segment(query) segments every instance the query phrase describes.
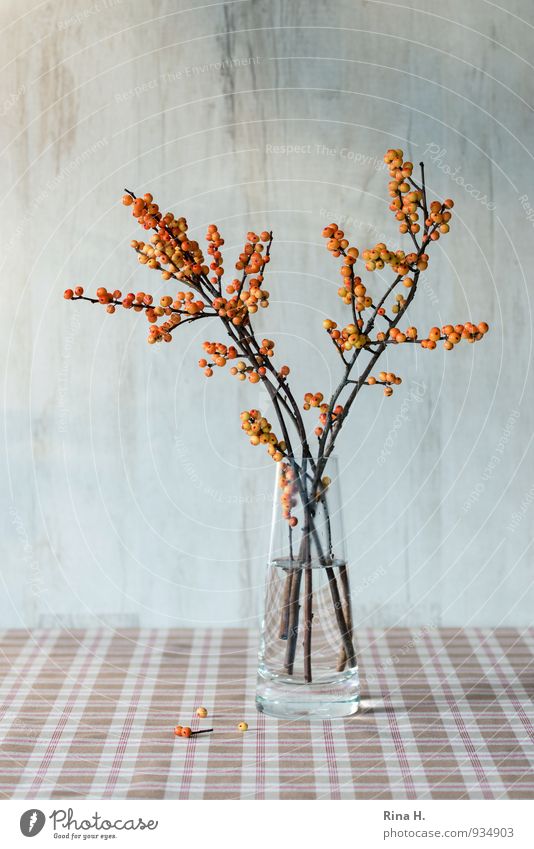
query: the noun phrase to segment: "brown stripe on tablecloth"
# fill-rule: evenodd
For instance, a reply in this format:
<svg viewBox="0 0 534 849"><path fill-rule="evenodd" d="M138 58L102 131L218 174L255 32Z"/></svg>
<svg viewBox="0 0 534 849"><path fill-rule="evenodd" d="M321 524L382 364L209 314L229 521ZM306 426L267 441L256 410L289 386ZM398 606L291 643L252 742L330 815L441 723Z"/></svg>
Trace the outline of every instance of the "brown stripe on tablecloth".
<svg viewBox="0 0 534 849"><path fill-rule="evenodd" d="M0 640L0 681L3 682L4 680L20 661L23 652L31 641L35 650L39 648L43 638L46 638L46 633L42 635L33 634L30 631L22 633L17 639L11 639L9 631L4 631ZM19 670L16 674L18 678L21 673Z"/></svg>
<svg viewBox="0 0 534 849"><path fill-rule="evenodd" d="M495 798L495 793L471 736L459 703L464 700L464 691L453 690L447 672L442 664L441 657L446 653L447 643L453 639L458 632L456 628L455 632L449 631L446 638L439 637L440 642L439 651L433 645L428 633L424 634L423 638L440 682L441 687L456 724L459 734L476 776L482 794L485 799ZM452 665L455 670L455 660L452 660Z"/></svg>
<svg viewBox="0 0 534 849"><path fill-rule="evenodd" d="M489 635L484 634L481 629L475 629L485 651L491 662L503 691L512 705L532 745L534 742L534 726L527 714L523 705L513 687L513 683L508 677L502 666L501 657L495 650L490 641L493 634ZM514 684L516 679L514 674Z"/></svg>
<svg viewBox="0 0 534 849"><path fill-rule="evenodd" d="M400 731L396 713L392 700L390 691L386 676L381 664L379 653L371 633L370 635L369 648L376 666L377 678L381 692L385 711L388 721L391 735L394 743L395 751L400 768L401 773L407 798L412 799L416 798L416 794L414 781L409 760Z"/></svg>
<svg viewBox="0 0 534 849"><path fill-rule="evenodd" d="M192 715L191 726L192 730L198 730L200 724L199 719L194 712L194 708L199 705L203 699L203 694L206 683L206 660L210 653L213 641L213 636L211 632L207 631L204 636L197 662L198 666L195 691L191 708ZM186 749L179 795L178 799L188 799L193 778L197 743L206 744L202 734L199 741L194 737L181 741ZM219 668L220 660L219 656L217 668Z"/></svg>
<svg viewBox="0 0 534 849"><path fill-rule="evenodd" d="M86 797L89 793L103 753L107 746L111 747L113 740L109 733L112 725L114 711L128 673L129 664L137 646L130 632L124 633L116 631L110 643L79 722L78 727L65 759L64 765L54 788L51 793L50 798Z"/></svg>
<svg viewBox="0 0 534 849"><path fill-rule="evenodd" d="M358 630L354 635L355 648L359 666L361 701L358 713L344 721L347 745L352 773L352 781L356 799L368 799L391 798L392 793L375 712L383 710L382 704L373 705L371 701L379 701L376 691L376 675L371 654L361 640L361 634Z"/></svg>
<svg viewBox="0 0 534 849"><path fill-rule="evenodd" d="M18 672L9 690L4 692L4 681L7 677L21 661L23 653L31 639L30 632L26 632L25 638L21 637L12 644L6 639L0 648L2 655L0 662L0 677L2 684L2 700L0 704L0 723L4 718L14 698L24 683L36 658L43 652L43 645L47 639L46 635L33 639L33 646L28 653L23 665Z"/></svg>
<svg viewBox="0 0 534 849"><path fill-rule="evenodd" d="M236 732L236 725L244 714L246 699L245 677L247 668L247 634L237 629L233 629L223 633L214 697L215 707L213 721L215 731L210 737L209 751L206 768L207 778L203 799L236 799L240 798L243 743L243 736Z"/></svg>
<svg viewBox="0 0 534 849"><path fill-rule="evenodd" d="M126 795L127 798L161 799L164 794L176 739L173 733L173 728L178 722L176 715L186 683L186 674L191 642L179 637L176 630L171 630L168 635L162 654L151 700L143 730L130 786Z"/></svg>
<svg viewBox="0 0 534 849"><path fill-rule="evenodd" d="M315 772L313 753L314 742L313 734L320 730L320 726L298 720L293 721L282 720L278 721L278 759L279 765L280 799L286 800L293 799L316 799ZM298 759L293 758L298 754Z"/></svg>
<svg viewBox="0 0 534 849"><path fill-rule="evenodd" d="M11 775L11 793L15 792L21 777L32 757L33 752L42 730L54 706L58 693L64 682L64 679L82 647L77 637L66 632L59 632L48 649L43 649L48 658L33 682L27 695L0 747L0 775ZM20 729L21 725L32 729L33 739L20 741ZM63 663L63 667L57 668L59 663ZM68 647L70 651L64 651Z"/></svg>
<svg viewBox="0 0 534 849"><path fill-rule="evenodd" d="M3 660L0 666L2 686L17 662L22 662L22 656L28 644L33 640L33 646L27 654L27 658L22 667L16 675L8 691L4 692L0 709L0 722L3 721L18 693L26 687L33 666L46 648L53 635L49 632L39 632L33 636L30 632L16 631L17 639L12 641L9 635L3 639L5 651ZM12 724L23 738L30 732L33 737L35 728L20 720L18 712ZM7 784L9 789L0 788L0 798L9 798L12 794L14 782L9 776L6 781L2 781L2 785ZM9 775L20 771L13 768ZM6 776L5 768L0 775ZM0 745L0 757L2 752L2 745ZM8 651L8 647L14 649Z"/></svg>
<svg viewBox="0 0 534 849"><path fill-rule="evenodd" d="M456 672L466 689L466 696L481 732L509 798L530 798L525 793L525 789L518 786L524 783L526 777L532 776L532 767L523 750L515 732L501 707L498 694L485 674L478 658L464 632L454 638L455 647L460 649L467 658L465 662L458 665Z"/></svg>
<svg viewBox="0 0 534 849"><path fill-rule="evenodd" d="M523 633L517 630L511 633L498 629L493 632L509 663L530 700L534 701L534 656L529 646L523 638Z"/></svg>
<svg viewBox="0 0 534 849"><path fill-rule="evenodd" d="M409 629L395 629L388 629L386 633L386 641L397 661L395 668L404 703L408 713L417 747L432 799L456 799L469 798L467 788L450 740L448 732L441 718L439 706L434 697L432 685L427 676L424 664L417 650L417 640L413 638ZM398 639L393 638L393 634L404 639L401 652L398 651ZM454 790L446 789L447 782L454 784ZM425 710L425 716L420 718L419 713ZM439 767L439 775L434 771Z"/></svg>
<svg viewBox="0 0 534 849"><path fill-rule="evenodd" d="M150 629L133 689L126 715L124 719L118 742L115 748L115 754L108 777L106 787L103 793L103 798L113 798L116 785L119 779L125 755L128 748L131 731L137 714L140 695L147 679L154 648L157 641L158 630Z"/></svg>
<svg viewBox="0 0 534 849"><path fill-rule="evenodd" d="M79 694L95 656L95 652L102 639L101 633L97 633L92 642L87 648L76 676L71 683L70 691L66 699L45 751L37 768L35 776L28 794L30 798L35 797L46 779L47 774L61 740L62 734L74 708Z"/></svg>

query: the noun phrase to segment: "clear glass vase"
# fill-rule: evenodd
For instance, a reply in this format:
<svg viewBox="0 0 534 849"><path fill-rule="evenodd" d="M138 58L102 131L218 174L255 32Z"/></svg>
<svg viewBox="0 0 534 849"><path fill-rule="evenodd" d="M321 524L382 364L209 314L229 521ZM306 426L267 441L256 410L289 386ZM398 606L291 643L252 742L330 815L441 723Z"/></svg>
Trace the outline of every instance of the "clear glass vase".
<svg viewBox="0 0 534 849"><path fill-rule="evenodd" d="M359 678L352 633L353 623L348 570L345 553L337 459L329 458L327 462L310 460L299 462L285 460L277 463L270 552L266 582L265 603L260 642L256 703L259 711L274 716L286 718L301 716L328 718L349 716L359 709Z"/></svg>

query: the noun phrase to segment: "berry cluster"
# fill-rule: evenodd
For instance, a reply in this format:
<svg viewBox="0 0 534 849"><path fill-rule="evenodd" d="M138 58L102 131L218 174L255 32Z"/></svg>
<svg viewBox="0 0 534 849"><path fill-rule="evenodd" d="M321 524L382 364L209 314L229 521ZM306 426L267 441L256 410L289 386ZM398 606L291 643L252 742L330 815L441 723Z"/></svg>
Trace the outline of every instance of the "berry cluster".
<svg viewBox="0 0 534 849"><path fill-rule="evenodd" d="M139 254L140 262L152 268L162 269L162 276L167 279L174 275L179 279L195 279L210 272L197 241L190 239L187 234L188 225L184 216L176 219L173 213L169 212L164 215L160 212L158 205L154 203L152 194L147 193L141 198L129 193L123 196L123 205L132 206L132 213L145 230L155 229L156 233L151 238L151 244L147 245L133 241L132 246Z"/></svg>
<svg viewBox="0 0 534 849"><path fill-rule="evenodd" d="M314 433L319 438L323 435L323 426L327 424L328 418L329 404L324 401L322 393L316 393L314 396L311 392L304 395L304 402L303 409L308 410L312 407L317 407L320 413L319 418L320 425L315 428ZM331 412L331 420L334 427L336 422L344 410L343 405L336 405Z"/></svg>
<svg viewBox="0 0 534 849"><path fill-rule="evenodd" d="M403 332L396 327L392 327L389 331L389 339L398 344L400 344L412 340L412 341L417 339L417 328L410 326Z"/></svg>
<svg viewBox="0 0 534 849"><path fill-rule="evenodd" d="M338 295L346 305L350 305L354 301L355 308L357 312L361 312L367 308L372 306L372 298L368 296L366 287L359 276L344 276L343 285L338 290Z"/></svg>
<svg viewBox="0 0 534 849"><path fill-rule="evenodd" d="M349 247L349 243L345 236L344 231L340 229L336 223L332 223L324 228L321 235L328 240L327 245L327 249L336 257L343 255L345 259L344 263L344 267L348 268L348 272L340 272L344 275L350 276L350 269L355 262L359 255L358 249L354 247Z"/></svg>
<svg viewBox="0 0 534 849"><path fill-rule="evenodd" d="M283 459L286 447L284 442L279 442L276 436L272 431L272 426L268 421L258 410L252 409L253 410L241 412L242 429L249 435L251 444L255 446L262 444L267 445L267 451L276 462L278 462Z"/></svg>
<svg viewBox="0 0 534 849"><path fill-rule="evenodd" d="M486 322L480 322L477 326L470 322L464 324L450 325L444 325L441 329L438 327L432 327L429 332L427 338L421 340L421 347L429 349L435 349L438 341L444 341L443 347L447 350L451 350L463 339L470 343L480 341L490 328Z"/></svg>
<svg viewBox="0 0 534 849"><path fill-rule="evenodd" d="M265 251L265 244L270 244L273 235L264 230L259 236L251 230L247 235L247 241L241 254L235 266L237 270L242 271L248 275L253 274L261 276L264 266L269 262L270 258L268 251Z"/></svg>
<svg viewBox="0 0 534 849"><path fill-rule="evenodd" d="M411 185L412 181L413 163L403 160L403 151L399 149L389 149L383 159L389 167L389 174L391 179L388 186L389 193L392 198L390 209L395 212L396 219L400 222L399 231L403 234L409 231L415 235L420 231L418 207L422 206L423 194L420 189L412 189Z"/></svg>
<svg viewBox="0 0 534 849"><path fill-rule="evenodd" d="M304 394L304 400L303 409L308 410L312 407L319 407L322 403L324 399L323 393L319 392L314 394L309 392Z"/></svg>
<svg viewBox="0 0 534 849"><path fill-rule="evenodd" d="M282 491L280 497L282 508L282 516L288 523L291 527L295 527L298 523L297 517L293 516L291 511L297 504L297 494L298 488L295 482L295 472L288 463L282 462L279 468L279 486Z"/></svg>
<svg viewBox="0 0 534 849"><path fill-rule="evenodd" d="M434 241L438 240L441 234L445 234L449 232L450 228L449 223L453 214L449 211L453 208L454 204L453 199L446 199L442 204L438 201L433 201L430 205L430 213L425 222L428 228L431 228L429 234L429 238Z"/></svg>
<svg viewBox="0 0 534 849"><path fill-rule="evenodd" d="M222 343L204 341L203 347L207 354L213 359L209 363L205 358L201 358L198 363L199 367L204 368L206 377L211 377L213 374L212 366L224 367L227 361L237 358L237 349L233 346L227 346Z"/></svg>
<svg viewBox="0 0 534 849"><path fill-rule="evenodd" d="M368 336L361 332L363 327L363 319L358 319L356 324L352 323L340 330L337 328L337 323L329 319L323 320L323 326L327 331L338 349L342 352L362 348L370 341Z"/></svg>
<svg viewBox="0 0 534 849"><path fill-rule="evenodd" d="M384 385L384 394L389 397L393 394L393 385L399 385L402 383L402 379L394 373L383 371L379 373L378 379L372 376L368 377L365 383L368 385Z"/></svg>
<svg viewBox="0 0 534 849"><path fill-rule="evenodd" d="M419 209L425 216L425 234L423 238L423 242L439 240L440 236L449 232L450 227L451 213L454 203L451 199L447 199L442 203L438 201L431 202L429 210L425 209L426 200L423 190L416 185L412 179L413 163L404 160L404 155L402 149L389 149L383 158L389 168L390 181L388 187L391 199L390 207L399 223L399 230L402 235L409 232L414 235L420 231L419 218Z"/></svg>
<svg viewBox="0 0 534 849"><path fill-rule="evenodd" d="M221 236L216 225L212 224L207 227L206 239L209 244L207 251L212 258L212 262L210 264L210 268L213 273L211 280L212 283L217 284L224 273L224 269L221 264L222 262L222 255L219 249L224 244L224 240Z"/></svg>
<svg viewBox="0 0 534 849"><path fill-rule="evenodd" d="M172 330L181 323L182 319L192 320L196 317L201 317L207 304L202 300L196 300L193 292L178 292L174 300L169 294L161 297L159 305L154 305L153 296L142 291L135 293L131 292L123 296L120 290L109 291L104 287L98 287L95 298L85 296L83 286L78 286L73 290L68 288L64 293L65 299L81 299L105 305L108 313L114 313L117 305L139 312L144 310L148 321L151 325L149 332L148 341L151 345L157 341L172 341ZM156 323L163 315L168 316L168 320L157 327Z"/></svg>
<svg viewBox="0 0 534 849"><path fill-rule="evenodd" d="M225 292L231 298L226 298L222 294L214 299L212 305L220 317L228 319L236 326L240 326L246 323L249 315L257 312L259 307L268 308L270 293L261 287L264 280L264 267L270 258L268 251L272 237L271 233L263 232L258 236L254 233L248 232L247 241L236 265L237 269L243 272L242 280L235 278L226 287ZM212 242L208 250L215 259L211 266L219 281L223 269L219 264L221 257L218 247L222 242L217 230L209 230L216 225L211 225L208 229L208 236ZM267 242L267 250L264 255L265 245L261 242Z"/></svg>

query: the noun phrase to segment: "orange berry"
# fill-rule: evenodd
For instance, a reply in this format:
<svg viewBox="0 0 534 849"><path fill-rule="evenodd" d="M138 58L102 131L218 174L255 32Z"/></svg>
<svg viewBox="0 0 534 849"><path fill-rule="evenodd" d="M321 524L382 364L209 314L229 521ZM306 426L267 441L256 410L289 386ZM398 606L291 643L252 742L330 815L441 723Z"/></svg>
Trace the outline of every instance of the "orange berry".
<svg viewBox="0 0 534 849"><path fill-rule="evenodd" d="M489 329L488 323L484 322L480 322L478 325L478 331L483 334L487 333Z"/></svg>
<svg viewBox="0 0 534 849"><path fill-rule="evenodd" d="M177 736L181 736L183 728L181 725L176 725L174 728L174 734Z"/></svg>
<svg viewBox="0 0 534 849"><path fill-rule="evenodd" d="M129 194L125 194L124 196L123 194L122 201L123 205L128 206L132 205L133 201L133 199Z"/></svg>
<svg viewBox="0 0 534 849"><path fill-rule="evenodd" d="M192 733L192 732L191 728L186 726L182 728L181 732L181 736L187 738L191 737Z"/></svg>
<svg viewBox="0 0 534 849"><path fill-rule="evenodd" d="M64 298L67 299L72 299L74 294L73 290L71 289L66 289L64 293Z"/></svg>

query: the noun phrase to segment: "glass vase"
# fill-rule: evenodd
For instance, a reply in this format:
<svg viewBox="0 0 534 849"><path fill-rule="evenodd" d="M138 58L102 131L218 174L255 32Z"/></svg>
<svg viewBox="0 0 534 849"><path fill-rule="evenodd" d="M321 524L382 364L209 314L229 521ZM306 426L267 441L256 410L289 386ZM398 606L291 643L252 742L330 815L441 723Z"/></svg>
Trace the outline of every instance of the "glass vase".
<svg viewBox="0 0 534 849"><path fill-rule="evenodd" d="M357 712L359 704L359 678L352 633L353 625L348 568L346 561L337 460L329 457L328 461L308 459L300 462L284 460L277 464L270 550L266 581L264 613L261 629L256 701L258 711L285 719L298 716L329 718L349 716Z"/></svg>

